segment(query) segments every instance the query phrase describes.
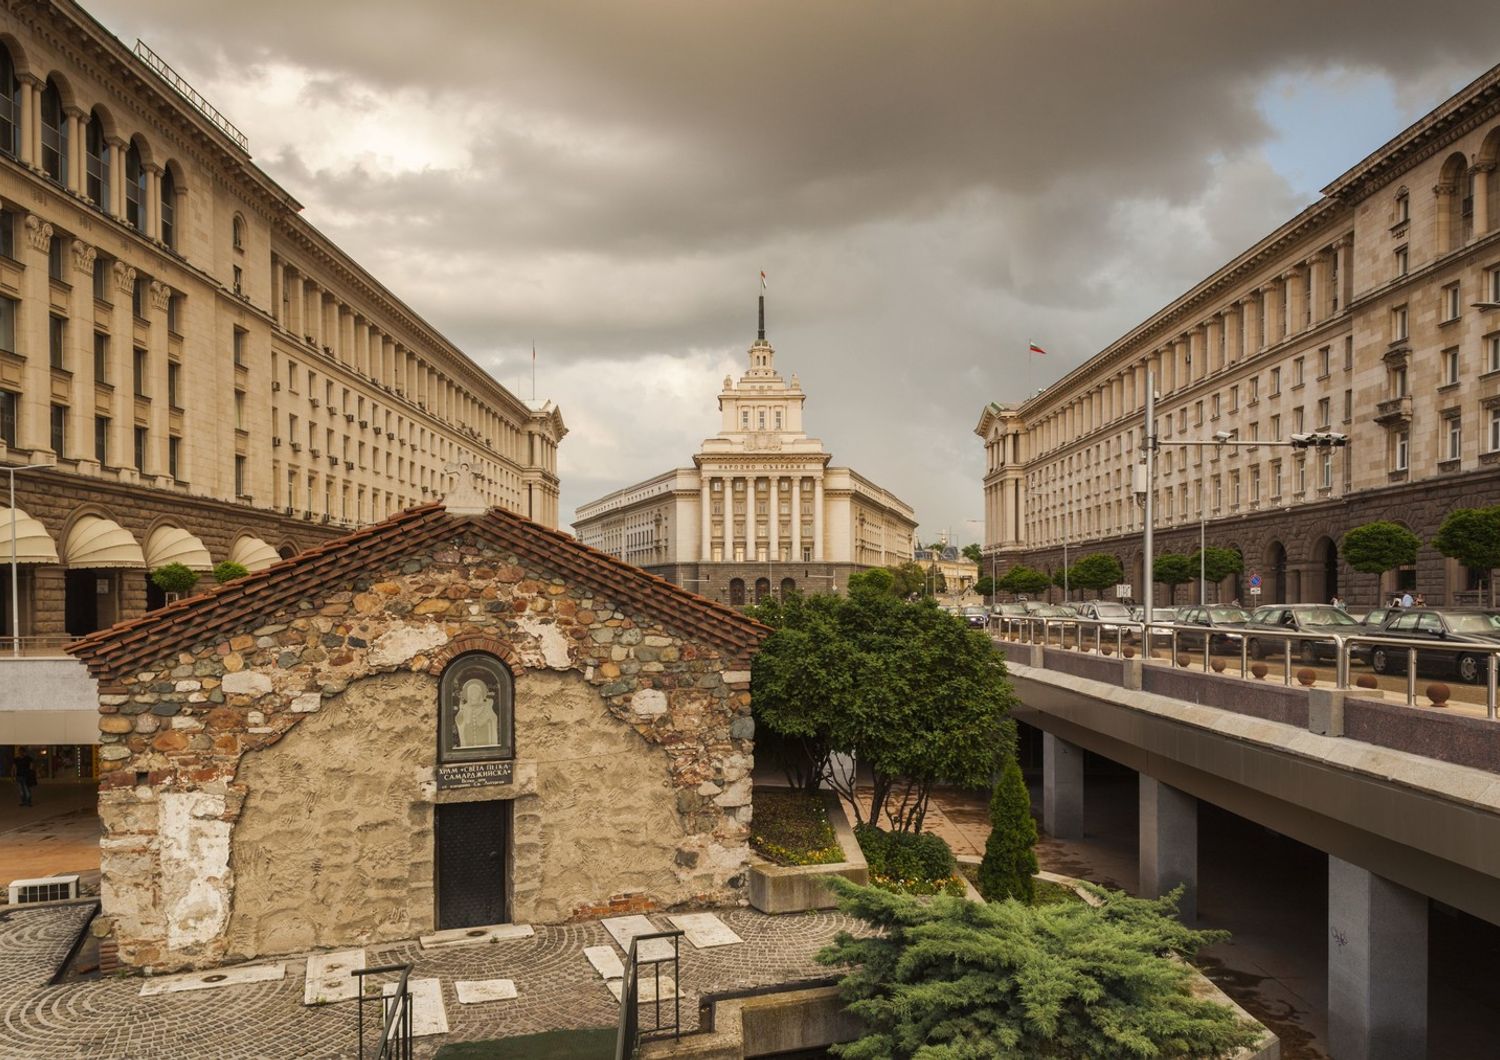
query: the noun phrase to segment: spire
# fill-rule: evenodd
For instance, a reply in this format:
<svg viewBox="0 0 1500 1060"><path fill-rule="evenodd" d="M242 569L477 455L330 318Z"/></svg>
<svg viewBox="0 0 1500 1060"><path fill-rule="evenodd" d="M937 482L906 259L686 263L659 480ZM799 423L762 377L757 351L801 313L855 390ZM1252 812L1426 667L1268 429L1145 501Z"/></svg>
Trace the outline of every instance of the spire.
<svg viewBox="0 0 1500 1060"><path fill-rule="evenodd" d="M759 297L759 321L757 338L757 342L766 342L765 313L765 296L763 292Z"/></svg>

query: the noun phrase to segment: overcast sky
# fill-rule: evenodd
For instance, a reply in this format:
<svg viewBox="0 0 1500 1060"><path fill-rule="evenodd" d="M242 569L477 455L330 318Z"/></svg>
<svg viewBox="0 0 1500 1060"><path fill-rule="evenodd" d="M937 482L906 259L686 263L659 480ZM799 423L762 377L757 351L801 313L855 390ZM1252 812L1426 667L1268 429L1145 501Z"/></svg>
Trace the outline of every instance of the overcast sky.
<svg viewBox="0 0 1500 1060"><path fill-rule="evenodd" d="M571 431L560 450L564 523L579 503L689 460L702 438L718 429L715 396L726 372L740 373L752 338L759 270L769 273L769 332L783 373L799 372L808 396L806 423L835 456L916 506L924 540L947 528L961 542L980 539L982 443L971 433L985 400L1012 400L1062 374L1312 201L1322 186L1500 58L1500 23L1490 2L1293 2L734 0L488 2L83 0L126 44L143 37L248 135L255 161L304 203L309 218L506 385L529 397L531 343L538 349L537 395L558 401ZM1028 339L1050 350L1028 366Z"/></svg>

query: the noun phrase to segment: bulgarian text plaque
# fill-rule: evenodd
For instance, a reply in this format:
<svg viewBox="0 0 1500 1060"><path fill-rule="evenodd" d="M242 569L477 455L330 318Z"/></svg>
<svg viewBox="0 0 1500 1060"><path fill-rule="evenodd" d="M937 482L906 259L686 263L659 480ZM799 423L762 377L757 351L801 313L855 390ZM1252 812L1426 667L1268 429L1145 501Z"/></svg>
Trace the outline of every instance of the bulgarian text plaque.
<svg viewBox="0 0 1500 1060"><path fill-rule="evenodd" d="M438 790L465 788L511 783L513 779L513 760L501 761L449 763L437 765L436 781Z"/></svg>

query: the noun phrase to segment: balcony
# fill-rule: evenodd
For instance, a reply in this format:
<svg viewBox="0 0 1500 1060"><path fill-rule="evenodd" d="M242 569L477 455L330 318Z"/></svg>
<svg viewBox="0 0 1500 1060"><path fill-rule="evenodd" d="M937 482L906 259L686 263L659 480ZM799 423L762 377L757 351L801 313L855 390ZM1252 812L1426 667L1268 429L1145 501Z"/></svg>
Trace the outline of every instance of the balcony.
<svg viewBox="0 0 1500 1060"><path fill-rule="evenodd" d="M1377 402L1374 419L1376 423L1387 427L1392 426L1410 424L1412 417L1412 399L1409 394Z"/></svg>

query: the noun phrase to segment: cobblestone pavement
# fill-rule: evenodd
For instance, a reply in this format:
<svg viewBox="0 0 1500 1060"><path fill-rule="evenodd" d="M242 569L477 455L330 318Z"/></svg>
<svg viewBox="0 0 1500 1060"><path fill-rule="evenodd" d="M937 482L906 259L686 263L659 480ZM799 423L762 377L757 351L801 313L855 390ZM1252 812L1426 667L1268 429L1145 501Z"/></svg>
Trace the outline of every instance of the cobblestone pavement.
<svg viewBox="0 0 1500 1060"><path fill-rule="evenodd" d="M309 1008L303 1007L304 961L288 958L285 980L140 998L141 978L126 976L46 986L88 916L88 906L72 905L0 912L0 1059L49 1060L53 1058L236 1058L347 1057L354 1053L356 1006L353 1002ZM451 1033L417 1040L419 1056L428 1057L444 1042L496 1038L553 1029L613 1026L619 1006L583 954L584 947L612 943L598 921L538 928L533 938L423 952L415 941L367 949L370 966L412 962L414 978L439 977ZM770 917L746 908L716 911L745 944L699 950L682 942L681 1011L685 1028L694 1028L701 994L829 976L830 970L813 962L813 955L840 930L858 931L858 922L833 912ZM513 978L520 996L515 1000L460 1006L452 984L456 979ZM671 928L664 916L651 916L660 929Z"/></svg>

